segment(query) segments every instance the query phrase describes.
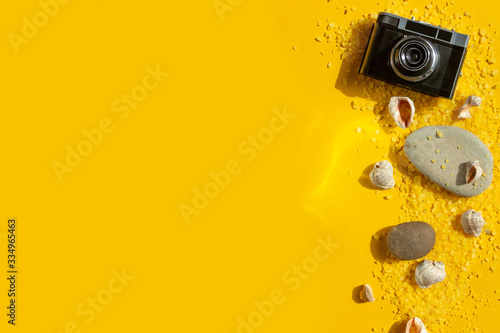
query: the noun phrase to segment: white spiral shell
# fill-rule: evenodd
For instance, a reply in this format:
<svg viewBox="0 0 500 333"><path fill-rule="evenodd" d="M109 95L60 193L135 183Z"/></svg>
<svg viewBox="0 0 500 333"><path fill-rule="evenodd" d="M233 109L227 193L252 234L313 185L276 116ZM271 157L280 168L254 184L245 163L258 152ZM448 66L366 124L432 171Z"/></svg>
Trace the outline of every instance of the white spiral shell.
<svg viewBox="0 0 500 333"><path fill-rule="evenodd" d="M384 161L377 162L374 166L373 170L369 174L370 179L373 185L382 189L392 189L395 185L395 181L393 175L393 167L389 161L384 160Z"/></svg>
<svg viewBox="0 0 500 333"><path fill-rule="evenodd" d="M442 281L446 278L445 266L443 262L441 261L423 260L417 267L415 273L415 280L419 287L425 289L430 287L433 285Z"/></svg>
<svg viewBox="0 0 500 333"><path fill-rule="evenodd" d="M461 119L467 118L471 118L471 115L469 109L473 107L480 106L482 101L482 99L481 98L477 96L471 95L472 96L468 96L466 100L460 109L458 114L458 118Z"/></svg>
<svg viewBox="0 0 500 333"><path fill-rule="evenodd" d="M462 214L461 221L462 226L465 232L477 238L481 233L483 228L486 223L480 212L476 212L471 208Z"/></svg>

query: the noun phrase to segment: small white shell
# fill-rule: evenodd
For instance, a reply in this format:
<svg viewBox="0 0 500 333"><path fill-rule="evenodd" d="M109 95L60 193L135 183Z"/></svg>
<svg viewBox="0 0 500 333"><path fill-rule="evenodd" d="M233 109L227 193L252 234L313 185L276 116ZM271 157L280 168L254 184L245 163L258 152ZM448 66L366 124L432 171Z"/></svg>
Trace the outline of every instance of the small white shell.
<svg viewBox="0 0 500 333"><path fill-rule="evenodd" d="M458 114L458 118L460 119L467 118L471 118L471 115L469 110L472 106L473 107L481 105L482 99L479 97L472 95L468 97L463 105L460 109Z"/></svg>
<svg viewBox="0 0 500 333"><path fill-rule="evenodd" d="M412 332L421 333L428 333L428 332L425 327L425 326L420 318L416 317L414 317L407 322L405 333L414 333Z"/></svg>
<svg viewBox="0 0 500 333"><path fill-rule="evenodd" d="M374 166L373 170L370 172L369 176L372 183L376 186L382 189L389 189L394 187L395 181L393 175L393 167L389 161L384 160L384 161L377 162Z"/></svg>
<svg viewBox="0 0 500 333"><path fill-rule="evenodd" d="M466 176L466 183L472 183L481 178L483 172L481 167L479 166L479 162L477 161L470 161L467 163Z"/></svg>
<svg viewBox="0 0 500 333"><path fill-rule="evenodd" d="M462 214L461 221L462 226L465 232L477 238L481 233L483 228L486 223L480 212L476 212L471 208Z"/></svg>
<svg viewBox="0 0 500 333"><path fill-rule="evenodd" d="M413 119L415 109L413 101L407 97L396 97L391 97L388 107L391 115L399 127L405 129L409 127Z"/></svg>
<svg viewBox="0 0 500 333"><path fill-rule="evenodd" d="M425 289L430 287L433 285L442 281L446 278L445 266L442 261L438 261L424 260L416 267L415 276L415 280L419 287Z"/></svg>
<svg viewBox="0 0 500 333"><path fill-rule="evenodd" d="M360 298L364 301L367 302L371 302L375 301L375 299L373 295L373 291L370 285L366 284L365 284L360 294Z"/></svg>

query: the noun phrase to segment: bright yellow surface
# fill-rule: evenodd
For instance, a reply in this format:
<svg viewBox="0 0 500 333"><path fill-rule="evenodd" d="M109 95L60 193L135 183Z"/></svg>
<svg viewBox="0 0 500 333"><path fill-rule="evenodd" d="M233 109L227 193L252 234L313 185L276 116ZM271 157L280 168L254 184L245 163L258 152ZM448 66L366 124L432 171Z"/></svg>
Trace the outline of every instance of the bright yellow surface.
<svg viewBox="0 0 500 333"><path fill-rule="evenodd" d="M313 41L322 31L315 24L328 18L345 25L360 16L388 8L398 10L403 2L345 1L288 0L270 1L220 0L216 11L213 1L70 1L53 8L45 23L38 1L6 2L0 15L2 92L0 139L2 143L0 241L2 332L240 332L364 332L393 326L393 306L388 301L360 305L353 300L353 289L368 282L380 296L380 282L371 275L376 268L370 249L370 238L378 230L397 223L403 202L395 189L376 195L362 176L367 168L389 152L389 138L369 112L356 112L349 104L361 94L354 88L346 95L335 88L341 64L339 55L319 55L324 45ZM17 326L7 325L6 239L8 218L17 219ZM498 24L498 5L487 1L456 1L453 8L471 12L476 25ZM496 315L500 309L497 295L474 324L483 332L498 332ZM490 292L500 287L498 275L486 274L473 288L479 292ZM68 150L81 149L87 156L67 161ZM142 101L128 106L120 98L134 93ZM36 30L22 27L35 16L41 26ZM408 1L408 6L421 9L429 2ZM214 197L203 200L195 193L206 190ZM357 8L344 15L343 5ZM368 140L377 137L379 150ZM363 127L362 141L355 128ZM214 184L214 174L224 188ZM85 134L94 136L91 146Z"/></svg>

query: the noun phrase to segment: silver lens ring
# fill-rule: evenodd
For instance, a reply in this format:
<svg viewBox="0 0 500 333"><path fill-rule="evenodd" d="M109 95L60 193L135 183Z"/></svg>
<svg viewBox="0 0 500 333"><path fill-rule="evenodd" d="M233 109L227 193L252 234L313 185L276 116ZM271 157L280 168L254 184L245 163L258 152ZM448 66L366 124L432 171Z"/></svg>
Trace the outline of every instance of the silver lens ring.
<svg viewBox="0 0 500 333"><path fill-rule="evenodd" d="M430 76L435 70L438 64L439 55L434 45L426 39L419 36L405 36L397 42L392 49L390 57L390 63L391 67L397 76L406 81L413 82L418 82L423 80Z"/></svg>

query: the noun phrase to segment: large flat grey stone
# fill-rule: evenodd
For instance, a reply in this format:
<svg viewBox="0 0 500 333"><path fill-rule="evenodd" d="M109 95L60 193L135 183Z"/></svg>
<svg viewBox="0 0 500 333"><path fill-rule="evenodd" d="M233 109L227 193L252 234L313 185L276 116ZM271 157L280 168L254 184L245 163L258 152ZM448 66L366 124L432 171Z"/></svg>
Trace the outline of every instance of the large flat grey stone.
<svg viewBox="0 0 500 333"><path fill-rule="evenodd" d="M458 127L450 126L426 126L415 131L408 136L405 142L404 151L407 157L422 174L430 179L443 188L460 196L469 197L475 196L483 192L490 186L493 176L493 157L491 153L484 143L475 135L469 131ZM467 161L478 160L485 176L481 178L472 184L467 184L465 180L466 168ZM438 131L442 133L442 137L437 136Z"/></svg>

